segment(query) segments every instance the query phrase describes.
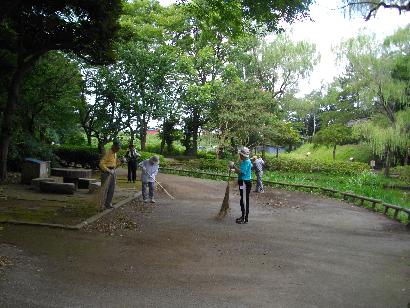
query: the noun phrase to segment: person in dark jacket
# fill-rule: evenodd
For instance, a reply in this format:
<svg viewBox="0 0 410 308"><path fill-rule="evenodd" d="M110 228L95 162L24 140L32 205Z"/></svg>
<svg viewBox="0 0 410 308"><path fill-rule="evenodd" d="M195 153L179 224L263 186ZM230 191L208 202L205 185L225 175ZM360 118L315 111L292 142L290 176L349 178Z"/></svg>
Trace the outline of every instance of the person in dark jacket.
<svg viewBox="0 0 410 308"><path fill-rule="evenodd" d="M132 182L135 183L136 179L136 174L137 162L140 157L140 154L135 150L135 146L131 143L125 155L126 160L127 158L128 166L128 182Z"/></svg>

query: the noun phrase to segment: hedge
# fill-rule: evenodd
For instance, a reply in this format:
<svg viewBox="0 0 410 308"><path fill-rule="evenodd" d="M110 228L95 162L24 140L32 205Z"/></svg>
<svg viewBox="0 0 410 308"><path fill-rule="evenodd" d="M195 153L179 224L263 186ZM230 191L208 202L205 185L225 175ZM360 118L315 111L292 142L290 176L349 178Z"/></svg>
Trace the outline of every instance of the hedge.
<svg viewBox="0 0 410 308"><path fill-rule="evenodd" d="M302 159L287 157L283 157L277 158L266 158L266 169L273 171L277 170L280 171L287 171L307 173L323 173L339 175L350 175L361 174L364 170L369 170L368 164L357 162L330 161L311 159Z"/></svg>
<svg viewBox="0 0 410 308"><path fill-rule="evenodd" d="M54 147L53 150L54 154L58 157L60 164L67 167L70 166L74 167L79 166L83 168L98 169L98 167L101 156L97 148L87 147L89 146L83 146L66 145L62 146ZM158 154L147 152L140 152L142 161L154 155ZM121 149L116 156L120 158L124 156L127 150L125 149ZM158 155L160 158L160 163L164 165L165 164L164 157L160 155Z"/></svg>
<svg viewBox="0 0 410 308"><path fill-rule="evenodd" d="M277 158L266 158L266 170L273 171L295 172L308 173L323 173L339 175L350 175L361 174L364 170L369 170L369 166L367 164L356 162L328 161L324 161L311 159L302 159L287 157L281 157ZM194 159L182 162L185 169L191 169L209 171L213 171L226 172L227 170L228 160L203 159ZM236 163L238 166L239 162Z"/></svg>

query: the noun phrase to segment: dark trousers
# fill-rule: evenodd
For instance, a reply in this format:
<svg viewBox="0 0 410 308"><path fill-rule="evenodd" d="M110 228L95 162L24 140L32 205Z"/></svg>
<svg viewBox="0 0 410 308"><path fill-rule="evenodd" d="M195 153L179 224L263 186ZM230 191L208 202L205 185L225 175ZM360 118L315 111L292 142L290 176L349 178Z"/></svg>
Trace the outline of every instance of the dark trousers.
<svg viewBox="0 0 410 308"><path fill-rule="evenodd" d="M131 182L131 181L134 182L136 181L136 169L137 165L136 161L132 160L131 160L129 161L128 162L128 181Z"/></svg>
<svg viewBox="0 0 410 308"><path fill-rule="evenodd" d="M238 180L238 183L240 188L243 186L243 189L240 189L240 204L241 208L242 216L243 217L247 220L248 219L249 211L249 197L252 186L252 184L251 180ZM244 191L245 193L245 204L244 201Z"/></svg>

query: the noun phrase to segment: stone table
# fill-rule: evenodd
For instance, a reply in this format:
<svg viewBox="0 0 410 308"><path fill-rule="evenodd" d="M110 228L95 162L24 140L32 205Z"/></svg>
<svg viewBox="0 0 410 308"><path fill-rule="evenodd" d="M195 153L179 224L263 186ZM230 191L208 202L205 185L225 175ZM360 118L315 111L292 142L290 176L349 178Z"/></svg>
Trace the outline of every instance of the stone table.
<svg viewBox="0 0 410 308"><path fill-rule="evenodd" d="M76 189L78 188L78 184L79 178L91 178L92 171L91 169L87 169L59 168L52 168L51 171L51 175L54 176L59 177L63 177L63 182L66 183L74 183Z"/></svg>

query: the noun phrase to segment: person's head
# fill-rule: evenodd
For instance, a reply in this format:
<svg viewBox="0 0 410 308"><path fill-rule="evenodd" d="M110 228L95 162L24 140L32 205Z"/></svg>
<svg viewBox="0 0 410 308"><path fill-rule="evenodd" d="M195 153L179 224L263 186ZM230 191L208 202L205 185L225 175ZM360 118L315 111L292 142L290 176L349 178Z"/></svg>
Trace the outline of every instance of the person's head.
<svg viewBox="0 0 410 308"><path fill-rule="evenodd" d="M244 160L249 158L250 150L246 147L242 147L238 152L239 155L241 160Z"/></svg>
<svg viewBox="0 0 410 308"><path fill-rule="evenodd" d="M251 159L252 162L254 162L259 158L257 156L253 156Z"/></svg>
<svg viewBox="0 0 410 308"><path fill-rule="evenodd" d="M119 140L117 139L116 138L113 142L112 146L111 148L114 153L116 153L120 150L121 146L121 144Z"/></svg>
<svg viewBox="0 0 410 308"><path fill-rule="evenodd" d="M151 165L155 165L159 163L159 157L156 155L152 156L149 160L149 161Z"/></svg>
<svg viewBox="0 0 410 308"><path fill-rule="evenodd" d="M129 149L134 149L135 147L136 146L132 143L129 144Z"/></svg>

